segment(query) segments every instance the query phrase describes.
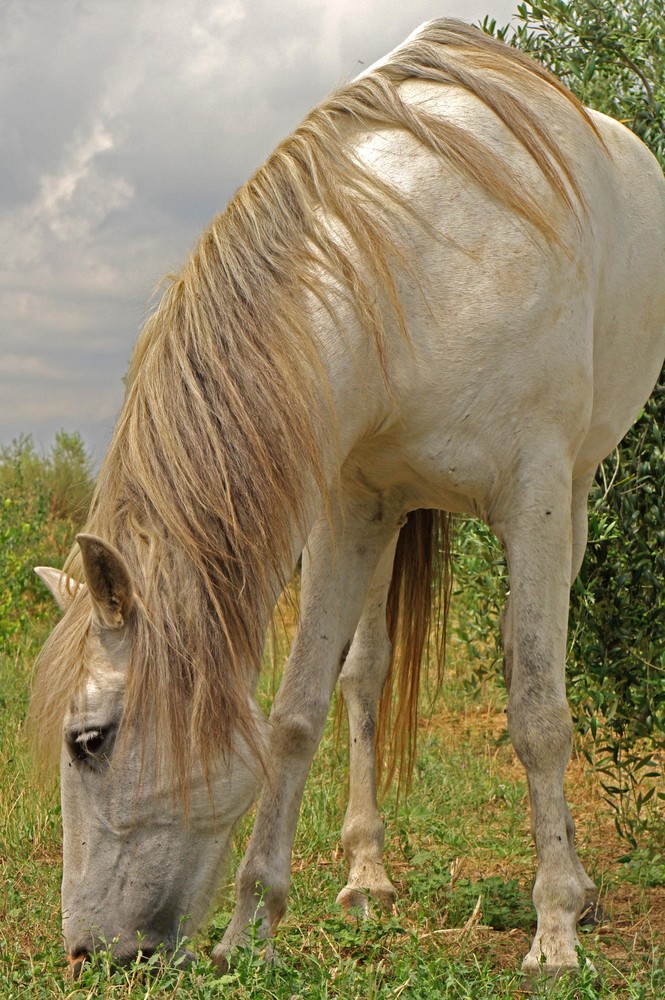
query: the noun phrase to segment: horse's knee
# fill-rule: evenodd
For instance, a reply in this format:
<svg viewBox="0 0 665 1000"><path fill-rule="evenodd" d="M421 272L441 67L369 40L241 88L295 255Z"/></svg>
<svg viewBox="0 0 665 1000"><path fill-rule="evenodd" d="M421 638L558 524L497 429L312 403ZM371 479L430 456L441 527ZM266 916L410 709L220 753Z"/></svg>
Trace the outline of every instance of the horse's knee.
<svg viewBox="0 0 665 1000"><path fill-rule="evenodd" d="M244 900L254 898L257 911L262 908L268 913L270 923L280 920L285 911L290 887L289 872L280 872L278 865L270 865L267 859L262 863L256 859L249 863L246 857L238 870L236 877L236 885L237 897Z"/></svg>
<svg viewBox="0 0 665 1000"><path fill-rule="evenodd" d="M278 692L270 717L270 730L271 750L276 761L287 758L294 758L302 759L313 754L321 739L330 705L330 699L324 691L299 692L297 700L292 694L286 698Z"/></svg>
<svg viewBox="0 0 665 1000"><path fill-rule="evenodd" d="M324 710L313 705L299 711L273 711L271 718L271 744L273 752L279 757L286 756L301 756L316 749L320 740L326 718L328 706Z"/></svg>

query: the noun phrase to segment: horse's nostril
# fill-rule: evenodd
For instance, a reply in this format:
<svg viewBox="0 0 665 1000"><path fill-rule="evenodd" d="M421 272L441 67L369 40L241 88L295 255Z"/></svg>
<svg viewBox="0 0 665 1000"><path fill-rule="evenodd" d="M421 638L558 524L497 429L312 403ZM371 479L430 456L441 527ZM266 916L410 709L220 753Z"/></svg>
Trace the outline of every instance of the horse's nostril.
<svg viewBox="0 0 665 1000"><path fill-rule="evenodd" d="M85 949L81 948L67 954L67 958L71 975L75 980L79 976L84 963L89 956L89 952Z"/></svg>

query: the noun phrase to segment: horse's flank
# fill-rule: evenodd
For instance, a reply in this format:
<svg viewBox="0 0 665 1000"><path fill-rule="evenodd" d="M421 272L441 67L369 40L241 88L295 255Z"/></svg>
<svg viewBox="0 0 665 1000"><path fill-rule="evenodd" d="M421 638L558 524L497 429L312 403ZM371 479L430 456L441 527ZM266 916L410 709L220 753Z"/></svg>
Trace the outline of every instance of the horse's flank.
<svg viewBox="0 0 665 1000"><path fill-rule="evenodd" d="M384 348L388 312L407 335L394 276L406 259L391 221L408 217L409 209L395 192L361 165L354 150L367 131L403 129L470 178L548 240L560 240L559 223L521 183L514 170L463 128L400 99L401 84L414 78L467 89L498 115L541 170L566 218L585 210L566 157L547 125L532 109L532 95L552 88L588 122L583 108L558 81L524 56L461 24L438 22L428 26L379 67L342 89L313 111L213 221L143 329L130 366L125 402L100 477L86 530L111 542L125 558L139 591L132 623L133 648L124 708L124 726L146 716L160 734L181 786L187 782L193 748L207 765L214 754L228 753L236 732L258 751L257 736L246 702L261 662L264 620L296 555L294 525L305 527L307 499L316 494L326 502L339 457L323 449L322 427L330 439L331 413L323 363L310 322L313 299L333 314L341 295L376 348L377 361L390 391L390 366ZM63 713L81 683L81 650L89 624L89 601L82 591L42 654L32 707L44 750L59 745ZM75 548L65 568L76 576L81 569Z"/></svg>

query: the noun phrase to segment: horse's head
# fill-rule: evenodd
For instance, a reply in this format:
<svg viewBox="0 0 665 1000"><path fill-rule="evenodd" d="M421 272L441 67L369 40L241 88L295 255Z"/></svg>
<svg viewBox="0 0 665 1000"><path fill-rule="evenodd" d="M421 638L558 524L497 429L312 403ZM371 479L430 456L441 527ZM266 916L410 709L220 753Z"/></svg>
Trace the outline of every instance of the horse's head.
<svg viewBox="0 0 665 1000"><path fill-rule="evenodd" d="M64 939L70 961L76 971L84 957L107 947L112 949L114 960L121 963L163 947L167 954L181 954L180 941L203 917L217 885L233 826L249 807L257 791L257 768L250 766L251 756L239 745L229 760L213 762L206 775L202 766L192 765L185 808L155 724L136 716L123 720L126 687L131 680L137 595L129 571L120 553L94 536L79 536L85 580L83 589L56 570L43 568L37 571L65 612L64 624L68 615L86 615L87 627L81 629L78 651L81 681L67 709L62 726L61 787L63 829L63 865L62 906ZM51 643L67 640L67 628L55 631Z"/></svg>

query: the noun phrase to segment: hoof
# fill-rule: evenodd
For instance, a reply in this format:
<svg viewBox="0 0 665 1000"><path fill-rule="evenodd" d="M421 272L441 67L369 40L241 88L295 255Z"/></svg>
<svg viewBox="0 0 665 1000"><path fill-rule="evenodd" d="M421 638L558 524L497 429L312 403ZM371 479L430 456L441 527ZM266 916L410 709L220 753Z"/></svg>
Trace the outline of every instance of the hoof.
<svg viewBox="0 0 665 1000"><path fill-rule="evenodd" d="M243 945L232 947L225 946L222 942L213 948L211 955L211 960L218 974L223 975L229 972L236 964L243 950ZM259 948L254 948L254 955L259 956L262 962L270 967L276 964L276 956L272 943L268 940ZM245 947L250 948L249 940Z"/></svg>
<svg viewBox="0 0 665 1000"><path fill-rule="evenodd" d="M556 961L551 961L543 954L539 958L529 953L522 963L522 971L526 977L527 988L532 989L545 982L568 977L573 977L585 969L595 975L596 970L593 964L589 959L585 959L582 966L576 952L564 958L560 958Z"/></svg>
<svg viewBox="0 0 665 1000"><path fill-rule="evenodd" d="M231 969L232 965L234 951L226 948L221 942L213 948L211 955L211 960L218 974L222 975L227 973Z"/></svg>
<svg viewBox="0 0 665 1000"><path fill-rule="evenodd" d="M397 899L397 892L391 884L390 887L375 890L371 892L371 896L385 912L390 913L394 912Z"/></svg>
<svg viewBox="0 0 665 1000"><path fill-rule="evenodd" d="M339 892L336 902L345 910L350 913L357 911L365 918L369 917L370 909L368 897L366 893L362 888L347 886Z"/></svg>
<svg viewBox="0 0 665 1000"><path fill-rule="evenodd" d="M389 913L394 912L397 894L391 883L386 881L386 883L372 888L350 884L344 887L337 896L337 903L348 911L360 910L365 918L370 915L370 898L375 902L385 911Z"/></svg>

